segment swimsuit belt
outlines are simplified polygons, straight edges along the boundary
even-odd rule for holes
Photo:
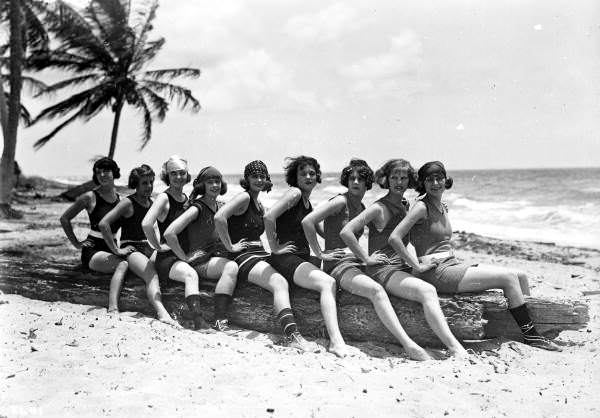
[[[93,230],[90,230],[88,234],[88,236],[92,236],[91,237],[103,239],[101,232]]]
[[[428,263],[435,259],[439,261],[454,256],[454,254],[453,249],[449,251],[439,252],[426,255],[419,257],[418,258],[421,263]]]

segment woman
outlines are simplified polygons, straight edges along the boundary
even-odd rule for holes
[[[218,196],[226,193],[227,185],[222,179],[221,173],[215,167],[204,167],[193,182],[194,188],[189,199],[190,205],[183,214],[176,218],[164,232],[165,239],[170,248],[180,260],[171,267],[169,275],[172,279],[186,282],[186,292],[188,287],[186,277],[192,275],[209,279],[218,279],[215,289],[214,298],[214,322],[213,329],[224,332],[229,331],[228,318],[228,309],[232,300],[232,295],[236,285],[238,268],[236,263],[223,257],[225,251],[216,234],[214,222],[214,215],[222,204],[216,200]],[[185,299],[193,314],[196,327],[200,327],[203,322],[200,309],[200,294],[192,294]]]
[[[502,289],[508,300],[510,312],[521,329],[525,343],[535,347],[552,351],[561,351],[560,347],[553,342],[539,335],[534,326],[525,303],[524,295],[529,295],[529,291],[527,275],[523,272],[489,265],[469,265],[461,263],[454,257],[451,244],[452,230],[448,216],[448,210],[442,202],[443,191],[452,187],[453,180],[447,176],[444,165],[437,160],[424,164],[418,171],[418,191],[420,198],[404,220],[395,228],[390,237],[390,244],[417,273],[418,277],[434,286],[439,291],[445,293],[454,293],[477,292],[497,288]],[[417,259],[407,251],[405,240],[410,231],[410,241],[415,248]],[[436,266],[429,270],[432,263]]]
[[[340,236],[356,257],[366,265],[365,273],[376,281],[389,293],[398,297],[418,302],[423,306],[425,319],[433,331],[448,349],[451,356],[464,357],[468,354],[451,332],[440,306],[435,288],[410,274],[410,267],[398,257],[388,243],[389,235],[405,216],[408,204],[404,198],[405,191],[416,183],[416,176],[414,170],[408,161],[401,159],[393,159],[385,163],[375,174],[375,180],[381,188],[388,189],[388,193],[351,220],[342,228]],[[364,226],[369,226],[368,253],[359,245],[356,235],[363,230]],[[433,265],[422,265],[421,270],[433,269]]]
[[[128,182],[128,187],[136,192],[122,200],[109,212],[103,218],[99,223],[99,228],[104,238],[105,243],[112,253],[121,258],[126,259],[130,270],[145,281],[148,300],[157,313],[157,318],[163,322],[178,326],[177,322],[173,320],[162,304],[158,276],[152,263],[149,259],[154,251],[145,238],[141,223],[152,203],[151,198],[155,174],[149,165],[144,164],[131,170]],[[112,277],[109,293],[117,302],[123,282],[123,277]],[[114,225],[121,225],[120,248],[117,248],[112,230]],[[118,305],[114,309],[118,312]]]
[[[336,287],[335,280],[311,263],[310,250],[300,222],[312,209],[309,197],[316,184],[321,182],[321,171],[317,160],[311,157],[300,156],[295,158],[290,158],[285,169],[286,181],[291,188],[279,199],[265,215],[264,223],[268,241],[272,253],[270,264],[289,281],[301,287],[320,292],[321,309],[325,324],[330,339],[329,351],[340,357],[345,357],[347,349],[338,326],[335,297]]]
[[[60,219],[63,230],[72,245],[81,250],[81,261],[84,268],[103,273],[114,273],[110,283],[122,283],[128,268],[128,263],[120,257],[112,253],[111,249],[107,246],[99,229],[99,224],[103,217],[119,203],[119,197],[116,191],[114,180],[120,178],[120,170],[115,161],[108,157],[104,157],[94,162],[92,180],[98,187],[79,196],[76,200],[63,214]],[[90,224],[90,230],[86,239],[80,242],[75,235],[70,221],[83,210],[87,211]],[[109,291],[108,312],[118,310],[118,294]],[[112,234],[117,233],[119,225],[113,225]]]
[[[269,263],[270,255],[264,250],[260,237],[264,230],[264,210],[258,198],[260,191],[270,192],[272,185],[266,165],[262,161],[256,160],[247,164],[244,170],[244,178],[240,180],[240,184],[245,191],[237,195],[229,202],[219,209],[215,215],[215,224],[216,230],[221,240],[233,259],[238,265],[238,281],[248,281],[270,291],[273,295],[273,306],[285,340],[288,346],[304,351],[313,351],[308,343],[302,336],[298,330],[290,304],[288,284],[284,277],[275,270]]]
[[[354,159],[341,172],[340,183],[349,190],[345,193],[337,195],[318,207],[303,219],[302,225],[309,244],[314,254],[322,260],[324,265],[324,271],[334,277],[342,289],[359,296],[367,298],[371,301],[380,320],[402,345],[411,359],[418,360],[426,360],[431,359],[428,354],[409,337],[402,327],[386,292],[382,286],[361,271],[361,262],[355,257],[341,238],[340,233],[343,227],[351,220],[365,210],[362,200],[367,190],[371,189],[374,178],[374,173],[364,160]],[[324,220],[325,251],[322,250],[317,238],[316,227]],[[362,229],[355,234],[357,240],[362,234]]]

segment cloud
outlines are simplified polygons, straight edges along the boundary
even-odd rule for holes
[[[249,108],[281,106],[292,103],[296,105],[313,108],[318,106],[315,93],[298,90],[292,83],[292,72],[286,67],[277,61],[264,50],[250,50],[239,57],[221,63],[215,67],[204,72],[202,79],[199,83],[200,98],[205,109],[223,111],[244,108]]]
[[[391,38],[388,51],[380,54],[367,57],[350,65],[338,67],[338,73],[352,83],[350,92],[373,98],[385,96],[396,96],[400,94],[405,95],[427,87],[428,83],[419,80],[417,76],[422,63],[422,43],[414,32],[406,29],[404,32]]]
[[[314,14],[304,14],[293,17],[288,20],[284,27],[284,32],[288,35],[302,41],[330,41],[338,39],[343,33],[351,30],[355,30],[361,26],[361,20],[356,9],[342,3],[336,3]]]

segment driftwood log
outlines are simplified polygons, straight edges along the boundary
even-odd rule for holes
[[[81,266],[63,262],[31,260],[4,252],[0,257],[0,290],[6,293],[16,293],[30,298],[48,301],[63,301],[89,305],[106,306],[110,276],[82,271]],[[459,340],[475,340],[502,336],[516,339],[520,339],[520,332],[507,310],[506,300],[499,291],[458,296],[440,295],[441,306],[453,332]],[[396,342],[394,338],[382,325],[369,301],[341,291],[338,295],[338,313],[341,330],[346,340]],[[564,330],[576,330],[585,328],[589,320],[588,306],[577,301],[528,298],[528,303],[533,318],[539,331],[550,337],[554,337]],[[272,295],[267,291],[247,283],[241,283],[236,290],[230,319],[234,325],[263,332],[279,333],[272,309]],[[299,326],[304,335],[318,337],[325,336],[325,329],[320,310],[318,293],[296,288],[292,288],[292,305]],[[420,304],[392,297],[392,303],[406,332],[418,343],[430,347],[441,346],[441,342],[432,332],[426,322]],[[153,315],[152,309],[146,299],[144,282],[131,274],[126,281],[120,299],[119,306],[121,311],[132,311]],[[183,324],[189,323],[189,314],[184,300],[183,286],[171,281],[162,290],[164,305]],[[200,293],[205,303],[203,312],[208,320],[212,317],[213,308],[212,297],[213,282],[204,282]]]

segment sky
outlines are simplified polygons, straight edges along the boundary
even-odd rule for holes
[[[200,79],[175,81],[190,88],[203,107],[199,113],[178,110],[174,104],[163,123],[154,123],[151,143],[140,152],[141,115],[128,108],[123,114],[115,158],[125,171],[146,162],[157,169],[171,154],[178,154],[189,160],[192,173],[209,164],[226,173],[240,173],[247,162],[258,158],[266,162],[272,172],[281,172],[285,157],[303,154],[317,157],[324,171],[339,171],[351,157],[362,157],[376,168],[389,158],[406,158],[416,166],[430,160],[442,160],[448,169],[465,169],[600,166],[600,3],[595,0],[562,1],[548,0],[429,1],[229,0],[161,0],[152,34],[166,38],[165,46],[148,69],[189,66],[202,69]],[[91,159],[108,151],[113,114],[107,111],[89,122],[70,125],[38,152],[31,145],[58,122],[44,123],[20,131],[16,156],[25,173],[58,177],[89,174]],[[25,95],[23,101],[34,113],[52,102],[33,99]]]

